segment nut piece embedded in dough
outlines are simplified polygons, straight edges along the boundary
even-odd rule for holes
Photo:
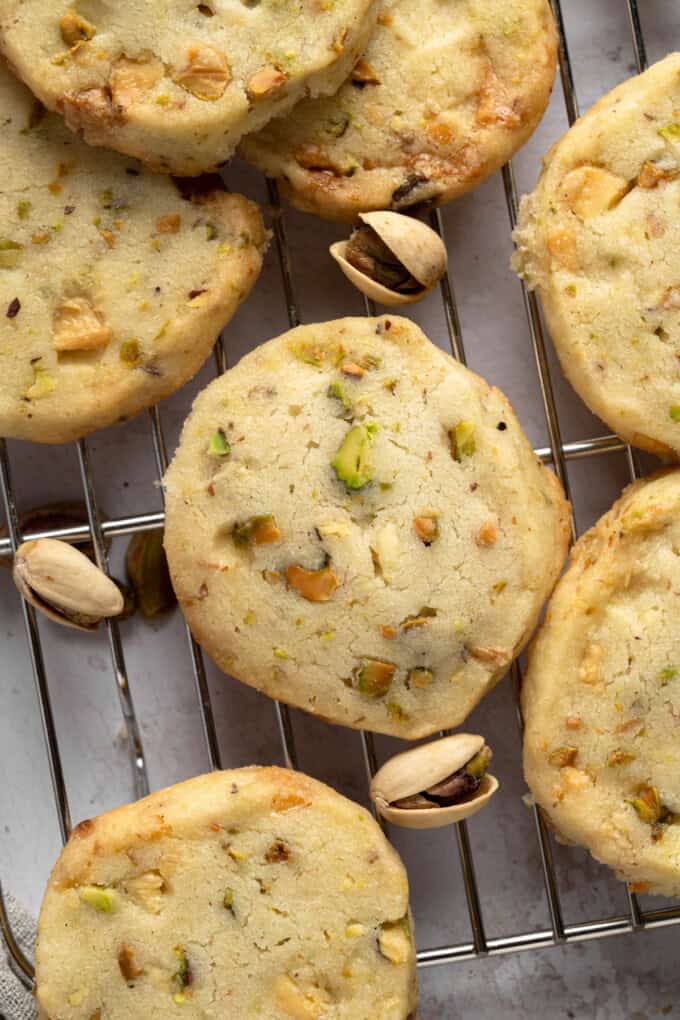
[[[480,735],[456,734],[399,754],[388,761],[376,774],[371,784],[371,796],[379,813],[387,820],[402,827],[422,829],[440,827],[472,816],[485,805],[498,788],[498,781],[487,772],[492,753]]]
[[[364,658],[356,672],[357,685],[360,692],[368,697],[375,698],[381,697],[387,693],[390,688],[396,669],[396,664],[389,662],[368,658]]]
[[[318,570],[309,570],[298,565],[291,565],[286,570],[286,578],[288,585],[298,591],[303,598],[313,602],[329,602],[340,583],[330,566],[326,566]]]
[[[163,76],[164,70],[162,63],[156,60],[133,60],[122,56],[117,59],[112,68],[109,80],[109,86],[113,102],[118,107],[126,108],[140,102],[148,100],[150,92]]]
[[[373,423],[362,425],[354,425],[346,435],[331,464],[338,480],[344,483],[349,490],[356,491],[366,486],[373,479],[372,468],[370,462],[370,453],[374,436],[378,430],[378,426]]]
[[[227,86],[231,80],[231,72],[225,55],[213,47],[203,43],[194,43],[188,47],[186,64],[173,76],[173,81],[197,98],[206,101],[216,101],[223,95]]]
[[[95,630],[104,619],[118,616],[124,608],[124,598],[117,585],[81,552],[67,543],[51,539],[40,539],[22,543],[14,556],[13,577],[18,590],[28,602],[54,621],[73,628],[88,631]]]
[[[106,346],[112,338],[112,331],[92,305],[89,300],[83,297],[64,299],[55,311],[53,319],[53,329],[52,346],[58,351],[91,350]]]
[[[331,246],[330,253],[350,281],[369,298],[389,306],[410,304],[419,300],[431,290],[446,271],[447,259],[446,249],[439,235],[418,219],[395,212],[385,211],[360,214],[361,226],[356,229],[348,241],[337,242]]]
[[[325,1014],[330,1003],[330,999],[327,992],[320,988],[304,989],[287,974],[278,976],[274,983],[274,994],[277,1006],[287,1015],[296,1020],[317,1020]]]
[[[232,536],[236,545],[243,546],[258,546],[272,544],[280,540],[282,535],[274,516],[270,514],[254,516],[234,526]]]
[[[413,951],[408,916],[396,922],[387,922],[382,924],[378,937],[378,945],[381,954],[393,964],[400,965],[407,963]]]
[[[282,88],[287,80],[287,75],[279,69],[273,66],[265,66],[252,75],[247,84],[247,91],[250,98],[256,100],[267,98]]]
[[[569,172],[562,181],[562,188],[565,199],[572,212],[584,221],[612,208],[631,189],[628,180],[600,167],[584,165]]]
[[[69,8],[60,20],[60,33],[63,40],[68,46],[73,46],[80,42],[90,41],[96,34],[96,27],[76,13],[73,9]]]

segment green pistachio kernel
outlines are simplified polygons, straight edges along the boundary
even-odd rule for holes
[[[476,452],[475,433],[475,428],[474,423],[467,421],[461,421],[449,432],[450,448],[451,454],[454,459],[461,462],[463,458],[472,456]]]
[[[98,911],[104,913],[113,913],[117,906],[117,895],[114,889],[106,887],[96,886],[82,886],[78,891],[80,899],[89,906]]]
[[[17,214],[20,220],[25,220],[29,215],[32,207],[32,203],[27,200],[21,200],[17,206]]]
[[[667,141],[680,142],[680,123],[670,123],[657,130],[658,134]]]
[[[209,443],[208,452],[211,456],[218,457],[228,457],[231,452],[231,447],[222,428],[219,428],[211,437]]]
[[[129,338],[121,344],[119,356],[121,361],[125,364],[131,367],[136,367],[142,359],[139,341],[133,338]]]
[[[186,952],[178,946],[174,951],[178,959],[178,968],[171,978],[182,992],[187,986],[191,984],[192,976]]]
[[[670,406],[669,413],[670,417],[675,423],[680,422],[680,404],[675,404]]]
[[[663,681],[666,682],[673,679],[678,675],[678,671],[676,667],[672,666],[668,666],[659,671],[658,678]]]
[[[662,806],[658,789],[652,786],[642,787],[635,798],[628,799],[626,803],[633,807],[641,821],[650,825],[654,825],[658,823],[667,812]]]
[[[409,671],[407,681],[407,686],[419,689],[423,689],[427,687],[432,683],[434,678],[432,670],[420,666]]]
[[[373,438],[379,427],[375,423],[353,426],[346,435],[333,460],[331,465],[339,481],[343,482],[348,489],[354,491],[361,489],[371,481],[373,476],[370,464],[370,453],[373,442]]]
[[[491,750],[488,746],[484,745],[480,751],[469,761],[465,767],[465,771],[472,776],[481,779],[485,774],[488,768],[491,758]]]
[[[210,222],[206,224],[206,240],[211,241],[217,238],[218,234],[217,227],[212,223]]]
[[[226,910],[234,914],[234,895],[232,887],[226,887],[223,899],[223,904]]]
[[[281,536],[275,517],[271,514],[264,514],[254,516],[234,526],[232,536],[236,545],[243,546],[257,546],[271,544],[280,540]]]
[[[334,381],[329,386],[327,392],[328,397],[339,401],[345,411],[350,412],[353,408],[353,403],[346,391],[342,383],[338,381]]]
[[[397,667],[394,663],[368,658],[361,659],[361,664],[355,672],[358,688],[361,693],[369,697],[376,698],[383,696],[390,688]]]
[[[399,702],[393,700],[386,702],[385,706],[390,716],[397,721],[406,721],[411,718],[409,714]]]
[[[317,345],[310,343],[299,343],[291,347],[291,351],[298,360],[316,367],[320,367],[324,364],[325,354],[323,349]]]
[[[561,768],[574,765],[578,754],[578,749],[571,746],[563,746],[557,748],[550,753],[548,760],[550,764]]]

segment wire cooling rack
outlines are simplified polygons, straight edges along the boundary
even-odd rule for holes
[[[539,810],[533,807],[533,818],[549,924],[499,937],[487,936],[471,841],[465,821],[454,827],[469,918],[469,938],[419,950],[418,966],[429,967],[477,957],[510,953],[672,925],[680,923],[680,905],[645,910],[628,887],[625,911],[567,924],[559,887],[554,848]],[[108,540],[162,527],[165,518],[162,510],[103,520],[98,503],[88,442],[83,440],[76,444],[79,473],[87,514],[87,524],[54,530],[21,534],[9,454],[5,441],[0,438],[0,483],[7,521],[7,538],[0,538],[0,555],[10,555],[25,538],[51,537],[75,543],[91,542],[99,567],[108,572]],[[538,301],[523,288],[523,300],[547,429],[548,445],[534,451],[542,461],[552,466],[570,497],[567,463],[614,453],[624,454],[629,478],[638,476],[637,455],[615,435],[564,442]],[[62,841],[68,839],[71,823],[68,793],[47,677],[46,660],[34,609],[23,602],[22,611]],[[116,621],[108,621],[108,644],[120,708],[127,734],[127,746],[135,796],[142,797],[149,791],[147,762],[129,683],[120,629]],[[187,630],[188,650],[210,766],[215,769],[223,767],[212,700],[202,652]],[[276,183],[266,182],[273,216],[273,227],[289,324],[294,327],[300,320],[285,221]],[[567,119],[571,125],[579,114],[561,1],[552,0],[560,34],[559,68]],[[462,362],[466,361],[459,311],[450,277],[446,276],[440,289],[451,352]],[[282,756],[286,766],[297,768],[298,756],[290,712],[286,706],[274,702]],[[28,987],[33,983],[33,967],[17,945],[9,925],[0,886],[0,926],[18,972]],[[630,25],[634,58],[639,72],[647,66],[646,47],[636,0],[622,0]],[[166,439],[157,407],[149,411],[157,481],[161,480],[168,463]],[[518,198],[512,164],[501,170],[510,228],[515,226]],[[366,777],[369,781],[378,764],[373,735],[362,733],[360,738]],[[227,367],[227,351],[219,339],[214,351],[216,371],[221,374]],[[517,714],[521,728],[518,696],[522,678],[518,663],[512,669]],[[438,210],[430,214],[431,225],[443,235],[443,216]],[[366,301],[365,312],[373,314],[373,307]],[[572,536],[577,534],[572,517]]]

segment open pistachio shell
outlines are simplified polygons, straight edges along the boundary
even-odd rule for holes
[[[359,215],[360,220],[375,231],[383,242],[394,254],[410,273],[423,287],[425,292],[431,290],[444,274],[447,264],[447,251],[441,237],[425,223],[410,216],[390,211],[375,211]]]
[[[484,737],[468,734],[456,734],[401,753],[388,761],[376,774],[371,784],[371,795],[377,810],[389,822],[404,827],[418,829],[438,828],[471,817],[485,805],[499,787],[497,779],[488,773],[483,776],[477,791],[459,803],[446,806],[427,808],[406,808],[396,806],[394,802],[413,796],[441,782],[466,765],[484,746]]]
[[[40,539],[23,543],[17,550],[13,566],[13,578],[19,591],[28,602],[49,618],[63,625],[86,631],[95,630],[103,619],[120,615],[124,606],[123,595],[114,582],[77,549],[67,543],[50,539]]]
[[[330,248],[330,252],[348,279],[363,293],[374,301],[387,306],[407,305],[421,300],[435,285],[445,272],[447,263],[447,250],[438,234],[421,221],[398,212],[377,212],[360,214],[361,221],[373,229],[379,237],[422,288],[410,293],[403,293],[389,289],[355,267],[346,258],[348,241],[335,242]]]

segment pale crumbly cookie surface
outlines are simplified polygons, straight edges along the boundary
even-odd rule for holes
[[[587,405],[624,439],[647,450],[677,459],[680,454],[680,217],[680,54],[673,54],[640,75],[623,83],[597,103],[550,151],[536,191],[522,202],[514,264],[529,285],[537,289],[564,372]]]
[[[241,196],[210,189],[188,201],[169,178],[159,178],[131,160],[91,149],[72,136],[56,117],[37,105],[29,91],[0,64],[0,121],[4,138],[0,150],[0,431],[2,435],[44,442],[64,442],[128,417],[178,389],[202,365],[218,335],[255,282],[260,271],[266,235],[258,208]]]
[[[402,863],[368,812],[314,779],[282,769],[253,767],[209,774],[180,784],[77,826],[52,873],[41,908],[36,955],[37,997],[50,1020],[143,1020],[148,1017],[236,1017],[240,1020],[411,1020],[416,1003],[415,951],[408,909],[408,883]]]
[[[375,32],[354,73],[333,98],[303,101],[288,118],[273,120],[264,130],[243,140],[241,154],[269,175],[280,179],[285,193],[297,207],[331,219],[350,220],[360,211],[386,208],[401,209],[426,200],[440,205],[473,188],[500,166],[528,139],[547,106],[555,72],[556,34],[548,0],[418,0],[383,0]]]
[[[574,546],[569,567],[555,590],[545,620],[532,648],[521,695],[526,721],[524,759],[525,775],[535,798],[564,838],[584,846],[639,890],[676,896],[680,891],[680,748],[676,735],[680,711],[680,644],[677,601],[680,588],[680,471],[674,470],[631,485],[612,509]]]
[[[229,158],[242,134],[261,128],[272,116],[283,114],[304,96],[330,94],[340,86],[364,48],[375,23],[375,0],[211,0],[210,4],[176,0],[118,0],[114,3],[88,0],[4,0],[0,14],[0,47],[15,69],[48,108],[61,112],[70,128],[82,134],[90,144],[110,147],[149,163],[155,170],[193,176],[212,169]]]
[[[391,318],[349,319],[300,327],[258,348],[198,396],[167,477],[166,547],[176,593],[195,636],[224,671],[272,695],[340,724],[414,738],[460,723],[503,674],[528,637],[567,554],[567,506],[554,475],[538,463],[505,396],[436,348],[410,320]]]

